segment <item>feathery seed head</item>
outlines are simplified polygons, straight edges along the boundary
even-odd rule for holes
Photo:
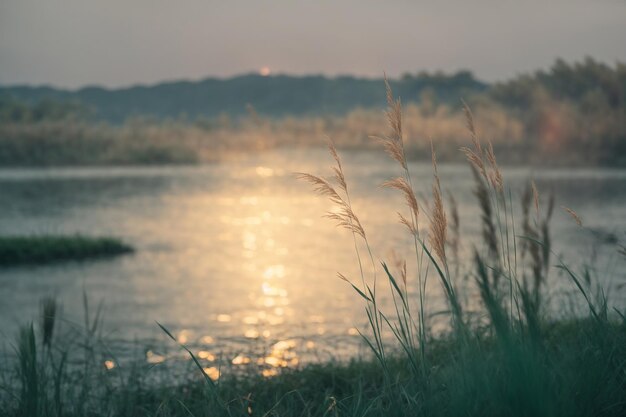
[[[335,160],[336,166],[333,166],[332,168],[334,172],[334,178],[337,183],[342,190],[347,193],[348,192],[347,185],[343,171],[341,160],[339,156],[334,142],[331,138],[327,138],[328,145],[329,151],[334,160]]]
[[[433,194],[433,208],[430,231],[430,241],[436,254],[444,264],[446,261],[445,247],[447,231],[447,220],[443,204],[441,192],[440,181],[438,175],[437,168],[436,157],[433,145],[431,140],[431,149],[434,173],[434,180],[432,188]]]
[[[582,220],[576,212],[568,207],[562,206],[563,209],[574,219],[578,226],[582,227],[583,225]]]
[[[465,154],[466,158],[471,165],[486,179],[487,178],[486,171],[483,160],[475,151],[471,149],[463,146],[460,150]]]
[[[390,85],[385,75],[385,83],[388,108],[385,113],[392,133],[391,137],[377,138],[382,141],[386,152],[405,169],[407,169],[407,164],[404,150],[402,124],[402,108],[400,100],[395,100],[393,97],[393,93]]]
[[[405,217],[399,212],[398,211],[399,221],[400,223],[407,227],[410,233],[416,236],[418,235],[418,229],[413,220],[409,220]]]
[[[539,210],[539,194],[535,183],[534,180],[531,180],[531,188],[533,196],[534,203],[536,211],[537,216],[538,216]]]
[[[490,181],[495,190],[499,192],[503,192],[503,187],[504,185],[502,176],[498,166],[493,148],[492,142],[489,140],[486,155],[487,155],[487,159],[491,167]]]
[[[350,282],[346,276],[339,272],[337,272],[337,274],[338,278],[339,278],[344,281],[350,283]]]
[[[466,125],[470,133],[473,143],[478,154],[482,156],[482,149],[477,133],[475,126],[474,119],[473,115],[470,108],[464,100],[461,100],[463,105],[463,109],[466,120]]]
[[[314,186],[314,191],[322,195],[328,196],[330,200],[336,204],[341,205],[343,204],[343,199],[339,195],[332,185],[325,179],[321,177],[306,173],[296,173],[297,178],[308,182]]]
[[[417,199],[412,188],[408,182],[405,177],[396,177],[383,183],[382,187],[388,188],[392,188],[398,190],[402,192],[405,198],[407,204],[413,213],[416,219],[417,219],[419,212],[419,208],[418,204]]]

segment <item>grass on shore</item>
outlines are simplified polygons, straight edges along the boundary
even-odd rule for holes
[[[592,318],[550,323],[541,325],[541,339],[532,341],[519,332],[504,344],[491,328],[473,329],[470,344],[451,335],[431,340],[426,356],[429,366],[427,376],[416,376],[401,352],[388,353],[385,369],[376,359],[356,359],[349,362],[312,364],[297,369],[281,368],[276,376],[265,378],[253,366],[242,372],[228,372],[223,369],[219,380],[213,381],[196,369],[182,382],[167,374],[158,382],[150,381],[151,365],[120,361],[110,370],[102,359],[111,355],[90,326],[72,341],[62,337],[50,338],[53,328],[43,329],[46,320],[42,318],[41,334],[31,326],[25,326],[17,340],[18,368],[3,370],[0,380],[0,414],[8,416],[111,416],[217,417],[282,416],[400,416],[414,415],[435,416],[622,416],[626,410],[626,376],[623,371],[626,354],[626,321],[600,324]],[[202,366],[206,360],[198,359]]]
[[[109,237],[90,237],[78,235],[70,236],[62,236],[43,235],[39,236],[0,236],[0,266],[32,265],[74,260],[83,260],[95,258],[109,257],[132,252],[133,248],[118,239]]]
[[[410,415],[441,416],[582,416],[596,415],[617,416],[626,412],[626,378],[623,374],[623,361],[626,356],[626,322],[598,332],[596,324],[586,320],[565,323],[554,323],[543,328],[547,338],[538,346],[530,346],[527,341],[517,339],[518,348],[503,347],[493,335],[484,334],[467,347],[454,338],[440,338],[426,356],[430,366],[428,378],[415,377],[402,354],[389,354],[386,372],[376,360],[353,361],[347,364],[334,363],[310,365],[298,370],[288,370],[276,377],[268,379],[257,374],[228,377],[218,385],[211,387],[199,382],[180,386],[167,393],[163,390],[148,392],[152,410],[161,409],[162,415],[227,416],[406,416]],[[148,404],[143,403],[128,411],[132,414]]]

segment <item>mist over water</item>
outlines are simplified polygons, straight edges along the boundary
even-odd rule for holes
[[[294,172],[330,173],[331,160],[325,149],[272,151],[227,162],[200,166],[93,168],[10,169],[0,170],[0,235],[60,234],[113,235],[136,247],[136,253],[108,260],[8,268],[0,271],[0,334],[7,341],[17,332],[18,326],[38,317],[40,297],[55,294],[61,302],[65,319],[82,323],[82,293],[85,289],[93,303],[103,299],[105,332],[112,339],[149,345],[167,339],[154,321],[165,324],[184,343],[211,346],[212,352],[240,351],[254,344],[297,343],[301,352],[332,344],[335,355],[350,355],[360,348],[356,328],[365,328],[363,307],[353,290],[336,276],[337,271],[358,282],[359,274],[351,236],[321,216],[334,208],[294,176]],[[626,169],[542,169],[518,168],[504,169],[505,180],[512,187],[517,219],[521,219],[520,198],[526,179],[535,178],[543,205],[552,189],[556,194],[556,208],[552,224],[553,248],[574,266],[591,261],[606,289],[625,276],[610,245],[626,239]],[[401,196],[379,187],[383,181],[399,174],[397,165],[380,152],[343,152],[344,166],[356,210],[370,238],[376,259],[392,263],[392,251],[407,259],[411,287],[411,238],[397,222],[396,211],[404,209]],[[459,204],[462,259],[471,256],[481,228],[471,173],[466,165],[439,164],[443,191],[451,193]],[[429,197],[433,174],[429,163],[414,163],[410,166],[419,195]],[[438,283],[433,278],[426,298],[432,312],[446,308]],[[549,284],[555,294],[573,290],[570,282],[555,271]],[[572,207],[582,218],[586,228],[582,230],[560,207]],[[427,216],[422,216],[420,228],[428,228]],[[609,247],[593,259],[601,244]]]

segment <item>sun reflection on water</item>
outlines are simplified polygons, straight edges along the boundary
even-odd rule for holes
[[[151,364],[156,364],[164,362],[166,358],[163,356],[155,353],[151,350],[146,351],[146,361]]]
[[[274,175],[274,169],[266,167],[260,166],[258,166],[255,171],[256,171],[257,175],[261,177],[270,177]]]
[[[330,160],[327,154],[308,151],[301,159],[291,154],[265,154],[254,160],[191,168],[172,169],[170,173],[120,179],[132,193],[118,196],[100,192],[99,199],[89,203],[74,203],[68,213],[78,216],[61,218],[60,230],[67,231],[67,227],[98,231],[114,230],[138,248],[137,254],[122,259],[89,267],[88,283],[116,306],[108,311],[107,321],[122,332],[123,339],[146,341],[145,361],[151,364],[183,359],[185,351],[171,355],[152,341],[167,339],[154,324],[155,319],[169,323],[178,342],[188,345],[216,379],[219,366],[230,365],[235,355],[244,354],[252,361],[241,366],[258,366],[265,377],[275,375],[283,367],[315,360],[319,352],[343,353],[345,358],[358,353],[362,346],[357,330],[368,327],[362,308],[351,289],[335,277],[337,270],[353,280],[359,276],[350,236],[320,217],[332,207],[287,173],[298,171],[316,171]],[[354,178],[355,207],[371,238],[375,253],[384,256],[391,249],[401,249],[412,245],[400,225],[394,226],[395,211],[404,203],[372,189],[377,183],[395,174],[395,164],[390,169],[373,162],[377,157],[346,161],[346,169]],[[69,265],[65,268],[54,268],[46,285],[69,285],[67,300],[80,299],[71,295],[85,270]],[[615,197],[594,221],[601,225],[619,224],[623,197]],[[449,166],[447,175],[454,175],[450,193],[471,189],[471,177]],[[433,280],[434,291],[428,293],[433,312],[444,308],[437,282]],[[466,210],[475,210],[473,196],[469,193],[458,195],[462,219]],[[298,342],[284,355],[273,344],[291,338]],[[625,180],[620,179],[608,189],[619,196]],[[22,298],[7,300],[6,311],[19,307]],[[51,207],[53,215],[45,218],[48,223],[56,222],[60,207]],[[116,370],[120,365],[112,360],[102,366]],[[580,184],[572,184],[572,196],[579,196]],[[45,206],[37,200],[33,213]],[[28,219],[34,229],[39,225],[35,218]],[[425,166],[423,173],[431,176],[431,166]],[[75,193],[74,185],[66,184],[68,192]],[[467,211],[467,218],[474,218],[473,211]],[[113,185],[121,182],[105,179]]]
[[[259,337],[259,331],[258,331],[254,329],[247,329],[249,330],[245,330],[244,335],[246,338],[255,339]]]
[[[210,362],[211,362],[215,361],[215,357],[211,352],[203,350],[202,350],[197,353],[198,358],[206,360]]]
[[[320,273],[317,264],[337,265],[329,259],[342,254],[328,242],[315,242],[316,234],[310,229],[320,224],[318,217],[326,207],[320,207],[318,199],[304,190],[294,193],[288,189],[275,190],[276,185],[286,183],[286,172],[294,171],[275,164],[256,164],[237,171],[233,178],[235,184],[219,186],[211,199],[202,191],[178,210],[177,218],[184,219],[186,233],[180,238],[189,238],[197,228],[206,232],[193,241],[179,243],[185,247],[198,247],[188,266],[176,274],[192,285],[179,298],[180,310],[188,319],[175,335],[178,342],[188,345],[205,364],[205,372],[213,379],[219,378],[220,365],[244,367],[255,365],[263,376],[272,377],[283,368],[296,366],[316,355],[313,351],[328,348],[328,340],[339,334],[348,338],[353,322],[338,324],[347,318],[341,314],[325,315],[330,302],[342,296],[343,286],[334,279],[334,270]],[[325,245],[330,250],[328,262],[321,262],[313,257],[313,246]],[[150,352],[145,359],[152,363],[161,363],[166,357]],[[191,299],[196,310],[190,310]],[[171,268],[182,267],[179,262]],[[332,231],[334,226],[325,224]]]
[[[266,279],[277,278],[284,278],[285,276],[285,266],[281,264],[277,264],[279,265],[274,265],[267,267],[264,271],[262,275],[262,277]]]
[[[221,374],[219,369],[216,367],[207,367],[203,368],[204,373],[212,380],[215,381],[219,379]]]
[[[252,361],[251,360],[249,357],[241,355],[237,355],[236,357],[232,359],[231,363],[234,365],[243,365],[248,364]]]
[[[231,321],[231,316],[228,314],[219,314],[215,317],[218,322],[227,323]]]
[[[253,316],[247,316],[242,319],[242,321],[243,323],[249,325],[254,325],[259,323],[259,317]]]
[[[182,344],[183,344],[187,343],[190,339],[191,333],[189,330],[184,329],[180,331],[179,332],[177,336],[177,341]]]

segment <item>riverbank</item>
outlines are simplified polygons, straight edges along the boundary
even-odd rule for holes
[[[389,354],[384,369],[377,360],[360,359],[345,363],[311,364],[293,369],[277,366],[271,374],[261,374],[254,365],[231,372],[232,366],[215,362],[209,367],[207,357],[190,356],[188,381],[180,384],[163,379],[159,383],[149,382],[152,366],[128,363],[102,362],[93,354],[103,345],[90,338],[87,328],[81,344],[60,338],[45,339],[46,331],[42,326],[41,333],[25,326],[16,341],[19,362],[17,367],[3,369],[1,377],[4,393],[0,397],[0,412],[7,416],[43,415],[52,416],[125,416],[134,415],[157,416],[400,416],[413,415],[436,416],[541,416],[622,416],[626,410],[626,322],[625,318],[608,320],[590,317],[543,324],[539,333],[533,336],[521,329],[505,340],[492,326],[473,328],[462,341],[453,333],[429,341],[424,373],[419,376],[412,372],[402,354]],[[85,358],[69,367],[65,360],[68,356]]]

